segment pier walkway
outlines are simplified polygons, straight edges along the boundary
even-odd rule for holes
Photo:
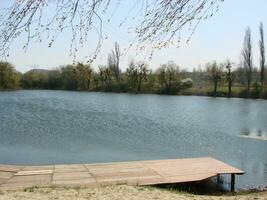
[[[88,187],[94,187],[106,185],[126,184],[131,185],[150,185],[176,183],[180,183],[200,181],[224,174],[231,174],[231,189],[234,190],[235,175],[242,175],[244,172],[220,161],[209,157],[203,158],[192,158],[180,159],[158,160],[139,161],[127,162],[102,163],[96,164],[80,164],[58,165],[36,166],[0,165],[0,190],[7,190],[18,189],[36,186],[41,187],[47,186]]]

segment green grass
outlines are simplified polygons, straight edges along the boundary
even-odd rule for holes
[[[191,88],[182,91],[178,94],[185,95],[194,95],[207,96],[211,96],[213,95],[214,87],[211,85],[208,85],[204,86],[195,86]],[[232,97],[242,97],[259,98],[260,94],[259,90],[258,93],[254,90],[256,89],[252,87],[248,96],[246,96],[246,87],[244,86],[233,86],[232,89]],[[228,89],[227,85],[225,85],[217,88],[217,96],[226,97],[228,96]],[[265,97],[267,94],[267,86],[265,89],[266,92]]]
[[[186,92],[194,94],[207,94],[213,92],[214,88],[213,86],[209,85],[207,86],[202,86],[204,87],[196,86],[195,86],[191,88],[184,90],[184,92]],[[245,87],[239,86],[233,86],[232,88],[232,92],[233,94],[237,94],[246,89]],[[228,88],[227,86],[217,87],[217,92],[229,93],[228,92]]]

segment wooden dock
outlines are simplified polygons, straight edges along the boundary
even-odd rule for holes
[[[159,160],[124,162],[92,164],[81,164],[59,165],[35,166],[0,165],[0,190],[10,190],[36,186],[40,187],[51,186],[86,187],[94,187],[108,185],[124,184],[141,186],[146,185],[166,184],[171,183],[181,183],[199,181],[203,180],[223,174],[232,174],[232,190],[234,190],[234,179],[235,175],[240,175],[245,173],[240,170],[215,159],[207,157],[208,158],[197,158],[179,159]]]

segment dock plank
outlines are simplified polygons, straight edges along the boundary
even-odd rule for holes
[[[76,186],[87,187],[119,184],[138,185],[152,185],[170,183],[180,183],[198,181],[204,180],[215,176],[219,174],[244,174],[244,172],[234,167],[213,158],[207,157],[202,158],[191,158],[177,159],[155,160],[124,162],[104,163],[82,164],[35,166],[24,166],[0,165],[0,189],[14,189],[33,186]]]

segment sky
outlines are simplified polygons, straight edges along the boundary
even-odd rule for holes
[[[259,39],[259,23],[262,22],[265,29],[265,42],[267,47],[267,11],[266,13],[267,4],[266,0],[226,0],[221,5],[219,11],[211,18],[202,22],[188,44],[183,41],[179,48],[175,47],[169,47],[155,52],[151,60],[145,60],[148,64],[150,68],[155,70],[158,66],[171,60],[178,64],[181,69],[191,70],[198,67],[199,65],[203,66],[208,62],[215,60],[219,62],[223,62],[227,59],[229,59],[238,65],[243,44],[245,30],[248,26],[252,29],[253,51],[253,55],[254,65],[258,67],[259,53],[258,43]],[[70,38],[70,33],[67,32],[62,34],[60,38],[55,43],[51,48],[47,48],[47,42],[39,43],[31,43],[26,53],[22,48],[24,38],[20,38],[14,41],[11,47],[10,56],[7,60],[13,64],[18,71],[25,72],[32,68],[52,69],[61,65],[72,63],[73,57],[69,56]],[[129,33],[127,28],[132,25],[137,25],[132,22],[126,27],[119,27],[119,25],[126,14],[125,10],[129,10],[129,5],[135,1],[128,0],[124,0],[120,7],[111,18],[111,22],[104,22],[103,29],[108,38],[103,44],[97,58],[92,65],[96,69],[98,65],[106,65],[107,55],[113,47],[115,40],[119,43],[122,49],[129,47],[129,41],[133,38],[133,34]],[[122,57],[121,66],[122,70],[126,69],[131,59],[140,60],[144,60],[146,52],[139,52],[137,57],[135,49],[131,49],[126,55]],[[96,35],[93,34],[89,36],[87,46],[79,49],[77,60],[84,61],[84,56],[94,49],[97,39]],[[0,0],[0,6],[6,4],[8,0]]]

